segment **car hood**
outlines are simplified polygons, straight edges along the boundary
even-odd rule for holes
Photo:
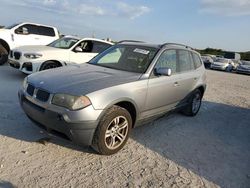
[[[54,52],[52,53],[59,51],[64,51],[64,49],[61,49],[48,46],[42,45],[26,45],[28,46],[23,46],[13,49],[13,51],[16,51],[24,53],[37,53],[50,52]]]
[[[123,84],[138,80],[142,74],[111,69],[89,64],[84,64],[82,65],[77,65],[59,68],[44,71],[32,74],[33,75],[28,76],[28,82],[37,88],[43,89],[51,93],[61,93],[75,95],[79,96],[82,95],[86,95],[89,93],[102,89],[110,87],[121,84]]]

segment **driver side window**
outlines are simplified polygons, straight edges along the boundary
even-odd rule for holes
[[[93,45],[92,41],[83,41],[79,43],[76,47],[77,49],[79,47],[83,50],[80,52],[91,53],[91,51],[92,53]]]
[[[167,50],[163,52],[157,61],[155,68],[170,68],[173,75],[174,74],[177,72],[177,59],[176,50]]]

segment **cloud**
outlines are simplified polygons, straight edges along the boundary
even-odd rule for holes
[[[10,3],[18,6],[36,8],[41,10],[46,11],[63,14],[79,14],[93,16],[104,16],[121,17],[130,19],[134,19],[139,17],[151,11],[147,6],[142,5],[138,5],[128,4],[123,2],[119,2],[115,0],[106,1],[102,0],[80,0],[82,1],[76,0],[45,0],[41,1],[33,0],[17,0]],[[5,1],[9,3],[9,0],[2,0]]]
[[[216,14],[226,16],[239,16],[250,15],[250,0],[201,0],[201,7],[200,11],[201,13],[205,13]]]
[[[117,6],[118,12],[119,15],[126,16],[131,19],[135,19],[135,18],[140,16],[144,14],[149,12],[150,10],[151,9],[145,6],[135,6],[129,5],[125,3],[121,2],[118,2],[116,6]]]
[[[56,0],[44,0],[43,3],[45,5],[50,5],[48,6],[55,5],[57,3]]]
[[[106,13],[106,11],[102,8],[98,6],[94,6],[85,4],[81,4],[79,8],[79,12],[80,14],[93,15],[105,15]]]

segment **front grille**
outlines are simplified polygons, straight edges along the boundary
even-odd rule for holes
[[[13,58],[13,51],[11,49],[10,53],[10,57]]]
[[[14,52],[13,55],[16,60],[19,60],[21,56],[21,53],[19,52]]]
[[[46,91],[39,89],[38,90],[36,94],[36,98],[41,101],[43,102],[47,102],[49,98],[50,95],[51,94]]]
[[[38,100],[43,102],[47,102],[49,100],[50,94],[50,93],[41,89],[36,89],[33,85],[29,84],[28,85],[28,86],[26,90],[26,91],[29,95],[33,97],[33,96]]]
[[[28,84],[27,90],[26,90],[29,95],[32,96],[33,96],[35,88],[35,87],[30,84]]]

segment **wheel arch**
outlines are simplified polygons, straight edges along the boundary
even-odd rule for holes
[[[106,113],[106,110],[110,108],[115,105],[121,107],[125,109],[130,113],[132,119],[133,125],[132,123],[132,128],[134,128],[134,126],[135,126],[138,115],[138,108],[134,101],[128,98],[122,98],[124,99],[116,100],[111,103],[105,108],[104,113]],[[102,113],[101,117],[103,115]]]
[[[47,60],[42,63],[41,64],[39,68],[39,70],[40,72],[42,67],[45,63],[49,62],[52,62],[57,63],[61,66],[63,66],[63,63],[57,60]]]
[[[7,50],[8,54],[10,50],[10,47],[8,43],[4,40],[0,38],[0,44]]]
[[[201,93],[203,98],[206,88],[206,85],[201,85],[197,87],[196,87],[195,91],[196,90],[198,89]]]

